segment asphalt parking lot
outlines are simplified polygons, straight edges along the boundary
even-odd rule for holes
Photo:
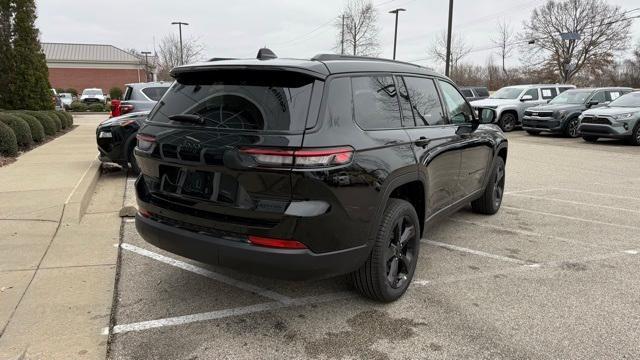
[[[495,216],[479,216],[466,209],[435,226],[425,235],[413,284],[401,300],[391,304],[378,304],[359,297],[344,278],[307,282],[286,282],[250,276],[184,259],[146,244],[137,234],[133,222],[123,219],[119,273],[111,327],[105,330],[110,342],[109,359],[183,359],[328,358],[373,359],[454,358],[640,358],[640,345],[640,149],[617,141],[602,141],[596,144],[553,136],[530,136],[520,131],[509,134],[510,147],[507,165],[507,191],[501,211]],[[124,203],[133,204],[133,181],[128,179]]]

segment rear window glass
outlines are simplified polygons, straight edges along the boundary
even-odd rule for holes
[[[165,93],[167,91],[168,87],[148,87],[141,90],[148,98],[154,101],[159,101]]]
[[[464,97],[469,98],[474,97],[473,94],[472,90],[468,89],[460,89],[460,91]]]
[[[557,92],[555,88],[541,88],[542,98],[546,100],[552,99],[557,96]]]
[[[300,132],[304,130],[313,86],[314,79],[305,75],[283,71],[259,71],[216,71],[181,74],[152,112],[149,121],[179,125],[184,123],[169,120],[170,115],[183,114],[199,115],[203,118],[205,126],[223,129],[239,130]]]
[[[131,99],[132,89],[130,86],[127,86],[125,89],[124,95],[123,96],[123,100],[125,100],[126,101]]]
[[[487,96],[491,95],[490,94],[487,88],[479,87],[474,89],[478,96],[482,97]]]
[[[356,121],[360,127],[366,130],[377,129],[402,128],[402,123],[396,89],[392,76],[372,76],[370,77],[356,77],[352,78],[353,95],[355,110]]]

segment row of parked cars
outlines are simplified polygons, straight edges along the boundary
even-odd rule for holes
[[[486,94],[480,86],[460,89],[471,101],[471,106],[478,108],[491,108],[496,110],[497,116],[496,123],[506,132],[511,131],[520,126],[531,135],[537,135],[543,132],[559,134],[574,138],[582,136],[585,141],[593,142],[601,138],[612,138],[625,139],[636,145],[640,145],[640,92],[634,92],[631,88],[623,87],[577,88],[572,85],[535,84],[504,87],[493,94],[482,99],[476,99],[481,94]]]

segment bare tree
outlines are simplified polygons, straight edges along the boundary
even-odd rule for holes
[[[178,37],[172,33],[162,38],[158,46],[158,66],[159,70],[158,75],[159,80],[169,80],[170,78],[169,71],[174,67],[180,65],[181,54],[180,53],[180,41]],[[184,63],[187,64],[200,60],[205,47],[196,39],[183,39],[183,49]]]
[[[458,67],[458,63],[472,51],[472,47],[467,44],[459,34],[453,33],[451,39],[451,66],[452,70]],[[447,35],[446,31],[442,31],[439,35],[436,36],[429,50],[430,57],[434,60],[445,64],[446,60],[447,39]]]
[[[610,5],[604,0],[568,0],[560,1],[548,0],[546,4],[534,10],[529,21],[524,23],[525,37],[535,42],[527,48],[528,55],[524,57],[530,65],[547,68],[559,74],[561,82],[568,82],[582,70],[596,71],[608,67],[614,60],[614,55],[616,51],[624,50],[628,45],[630,28],[632,21],[619,7]],[[578,34],[580,38],[562,41],[561,34]]]
[[[497,23],[497,32],[496,37],[492,39],[492,43],[495,44],[498,49],[496,53],[500,58],[502,62],[502,70],[505,76],[507,75],[506,63],[506,59],[510,57],[516,48],[516,44],[514,43],[516,36],[511,27],[510,24],[505,21],[502,21]]]
[[[336,49],[339,53],[344,46],[345,53],[353,55],[370,56],[379,56],[379,50],[378,31],[377,22],[377,11],[370,0],[348,0],[345,8],[343,12],[339,17],[335,25],[338,31]]]

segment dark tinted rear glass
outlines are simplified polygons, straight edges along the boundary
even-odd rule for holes
[[[468,89],[460,89],[460,91],[464,97],[469,98],[474,97],[473,94],[472,90]]]
[[[402,123],[397,96],[396,88],[392,76],[372,76],[370,77],[356,77],[352,78],[353,95],[356,121],[360,127],[366,130],[375,129],[402,128]]]
[[[487,88],[481,87],[478,87],[474,88],[475,91],[480,97],[489,96],[490,94]]]
[[[159,101],[165,93],[167,91],[168,87],[148,87],[141,90],[148,98],[154,101]]]
[[[285,131],[300,132],[304,130],[314,79],[304,75],[282,71],[248,71],[213,71],[182,74],[151,113],[149,121],[169,123],[176,125],[184,124],[169,119],[170,115],[183,114],[191,114],[200,115],[204,120],[205,126],[225,129],[263,131]]]

